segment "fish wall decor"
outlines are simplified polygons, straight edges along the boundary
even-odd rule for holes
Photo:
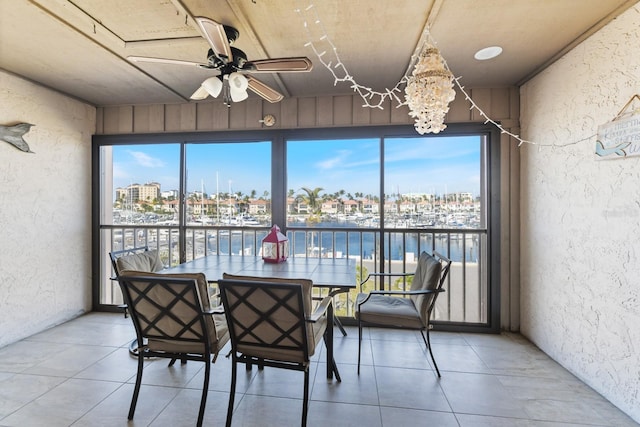
[[[26,141],[23,139],[23,135],[27,133],[33,125],[28,123],[21,123],[14,125],[10,126],[0,125],[0,139],[11,144],[20,150],[24,152],[30,153],[34,153],[30,148]]]

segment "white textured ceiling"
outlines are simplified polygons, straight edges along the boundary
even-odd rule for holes
[[[393,88],[405,73],[426,26],[452,71],[465,87],[498,87],[521,84],[638,0],[72,0],[0,0],[0,68],[98,106],[185,102],[211,71],[192,67],[150,63],[132,63],[125,58],[130,55],[158,57],[205,62],[208,48],[192,18],[204,16],[239,29],[240,35],[234,46],[244,50],[250,60],[307,55],[315,65],[310,73],[262,74],[258,77],[287,96],[309,96],[352,93],[349,83],[338,83],[306,44],[311,40],[335,65],[335,52],[357,83],[379,92]],[[505,51],[497,59],[481,62],[472,59],[478,49],[499,44]]]

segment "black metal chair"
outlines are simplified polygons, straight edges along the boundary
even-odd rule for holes
[[[231,426],[234,404],[238,363],[287,369],[304,372],[304,387],[302,421],[301,425],[306,426],[309,396],[309,376],[310,358],[314,354],[319,341],[324,337],[328,352],[332,355],[332,335],[324,336],[328,326],[332,324],[332,297],[325,297],[312,314],[312,281],[303,279],[268,279],[253,277],[229,279],[227,274],[218,284],[230,335],[232,350],[232,378],[226,425]],[[331,356],[331,368],[339,382],[340,378],[335,362]]]
[[[419,330],[433,362],[437,375],[441,376],[432,351],[429,334],[431,317],[438,295],[445,291],[443,287],[451,265],[452,261],[436,252],[431,255],[423,251],[420,255],[415,273],[371,273],[361,284],[361,290],[363,284],[373,277],[413,277],[410,289],[406,291],[398,290],[374,290],[367,293],[359,293],[356,298],[356,306],[355,315],[357,319],[359,335],[358,364],[358,375],[360,371],[360,367],[363,325]]]
[[[145,357],[171,358],[170,367],[178,359],[205,362],[204,382],[197,424],[202,425],[206,402],[211,366],[215,361],[219,352],[229,339],[228,331],[224,315],[219,311],[212,310],[210,306],[207,280],[203,273],[183,274],[155,274],[146,272],[124,271],[117,277],[128,307],[136,332],[137,343],[145,343],[137,348],[138,366],[134,391],[129,411],[128,418],[133,419],[142,380]]]

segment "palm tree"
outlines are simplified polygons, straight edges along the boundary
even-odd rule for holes
[[[323,188],[317,187],[312,190],[302,186],[301,190],[305,192],[307,195],[302,197],[312,212],[316,214],[319,213],[319,209],[318,205],[319,199],[319,195],[320,191],[323,191]]]

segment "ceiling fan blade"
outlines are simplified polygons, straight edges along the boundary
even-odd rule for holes
[[[161,63],[179,65],[193,66],[201,68],[212,68],[207,64],[199,63],[197,62],[178,60],[162,58],[147,57],[135,56],[127,56],[127,59],[132,62],[138,62]]]
[[[252,91],[266,100],[272,103],[281,101],[284,97],[283,95],[274,89],[260,81],[254,78],[249,75],[246,76],[248,83],[248,89],[252,90]]]
[[[266,72],[307,72],[311,70],[313,66],[312,62],[307,57],[292,57],[290,58],[262,59],[263,60],[248,61],[242,69],[255,73]]]
[[[195,19],[199,26],[205,38],[208,42],[214,53],[220,58],[230,62],[233,61],[233,57],[231,49],[224,26],[208,18],[202,17],[196,17]]]

